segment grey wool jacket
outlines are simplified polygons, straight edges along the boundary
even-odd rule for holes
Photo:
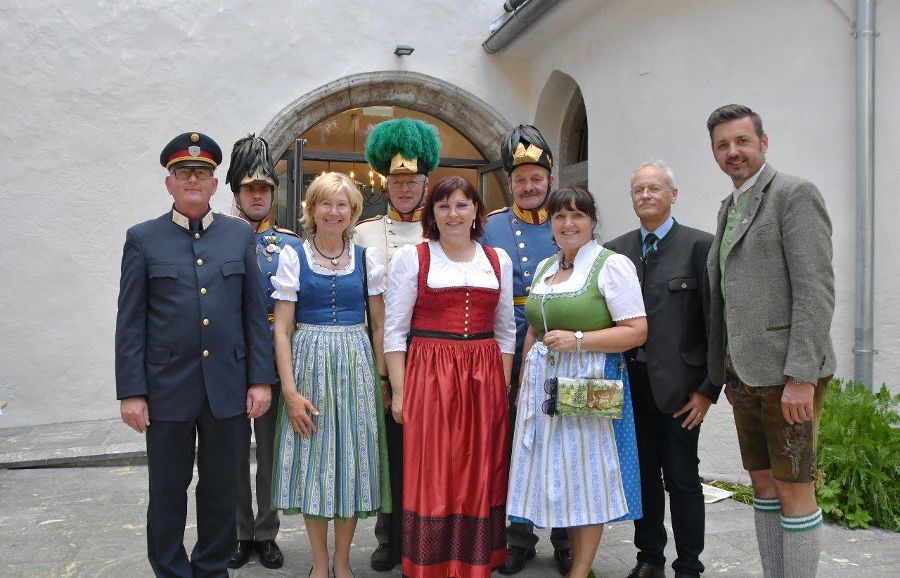
[[[818,378],[834,375],[835,357],[830,334],[835,302],[832,258],[831,223],[821,193],[809,181],[777,171],[767,163],[753,187],[742,194],[750,195],[744,212],[738,221],[731,250],[726,258],[724,276],[725,296],[722,291],[719,252],[732,199],[731,194],[723,200],[718,216],[717,231],[707,261],[710,289],[709,377],[714,384],[724,384],[726,345],[738,379],[750,386],[782,385],[791,377],[800,382],[816,382]]]

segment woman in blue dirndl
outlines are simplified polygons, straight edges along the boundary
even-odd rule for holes
[[[303,513],[314,558],[310,576],[325,578],[329,575],[330,558],[327,547],[328,520],[334,520],[335,541],[333,572],[337,578],[350,578],[349,551],[358,518],[365,518],[381,510],[390,510],[390,486],[387,479],[383,402],[378,376],[385,373],[382,356],[384,269],[376,249],[364,249],[350,240],[362,207],[362,196],[351,180],[341,173],[326,173],[314,180],[307,191],[303,225],[311,234],[298,251],[285,247],[272,283],[275,288],[275,338],[276,358],[283,392],[277,425],[273,482],[273,506],[288,513]],[[373,333],[374,349],[366,330],[366,299],[369,304],[369,324]]]

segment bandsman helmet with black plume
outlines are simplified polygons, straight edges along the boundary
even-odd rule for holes
[[[230,163],[227,173],[226,184],[230,184],[232,192],[236,195],[240,192],[240,186],[260,182],[270,185],[273,189],[278,185],[278,179],[275,173],[274,165],[270,152],[269,145],[266,140],[253,134],[246,136],[235,143],[232,151]]]

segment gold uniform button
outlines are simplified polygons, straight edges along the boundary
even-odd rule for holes
[[[203,350],[202,354],[204,358],[209,357],[210,354],[208,350]]]
[[[202,258],[198,258],[196,261],[197,266],[201,266],[205,263],[204,262]]]
[[[529,277],[531,276],[531,272],[529,271],[524,271],[523,273],[524,277]]]
[[[200,239],[201,235],[199,232],[197,233],[195,233],[194,236],[195,239]]]
[[[204,318],[202,321],[202,323],[204,326],[208,326],[210,323],[209,319],[208,318]]]
[[[207,294],[207,290],[205,287],[200,289],[200,293],[201,295],[205,295]]]

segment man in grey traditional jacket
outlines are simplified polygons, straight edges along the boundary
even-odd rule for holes
[[[718,216],[717,232],[708,259],[711,295],[709,351],[709,376],[713,384],[726,384],[727,399],[732,402],[744,468],[749,471],[754,491],[756,531],[765,576],[799,578],[815,575],[818,564],[822,514],[816,503],[814,485],[817,433],[827,387],[836,366],[830,333],[834,307],[834,282],[830,220],[821,194],[811,182],[775,170],[765,159],[769,141],[759,115],[743,105],[726,105],[714,111],[707,121],[714,156],[721,169],[732,179],[734,190],[723,200]]]

